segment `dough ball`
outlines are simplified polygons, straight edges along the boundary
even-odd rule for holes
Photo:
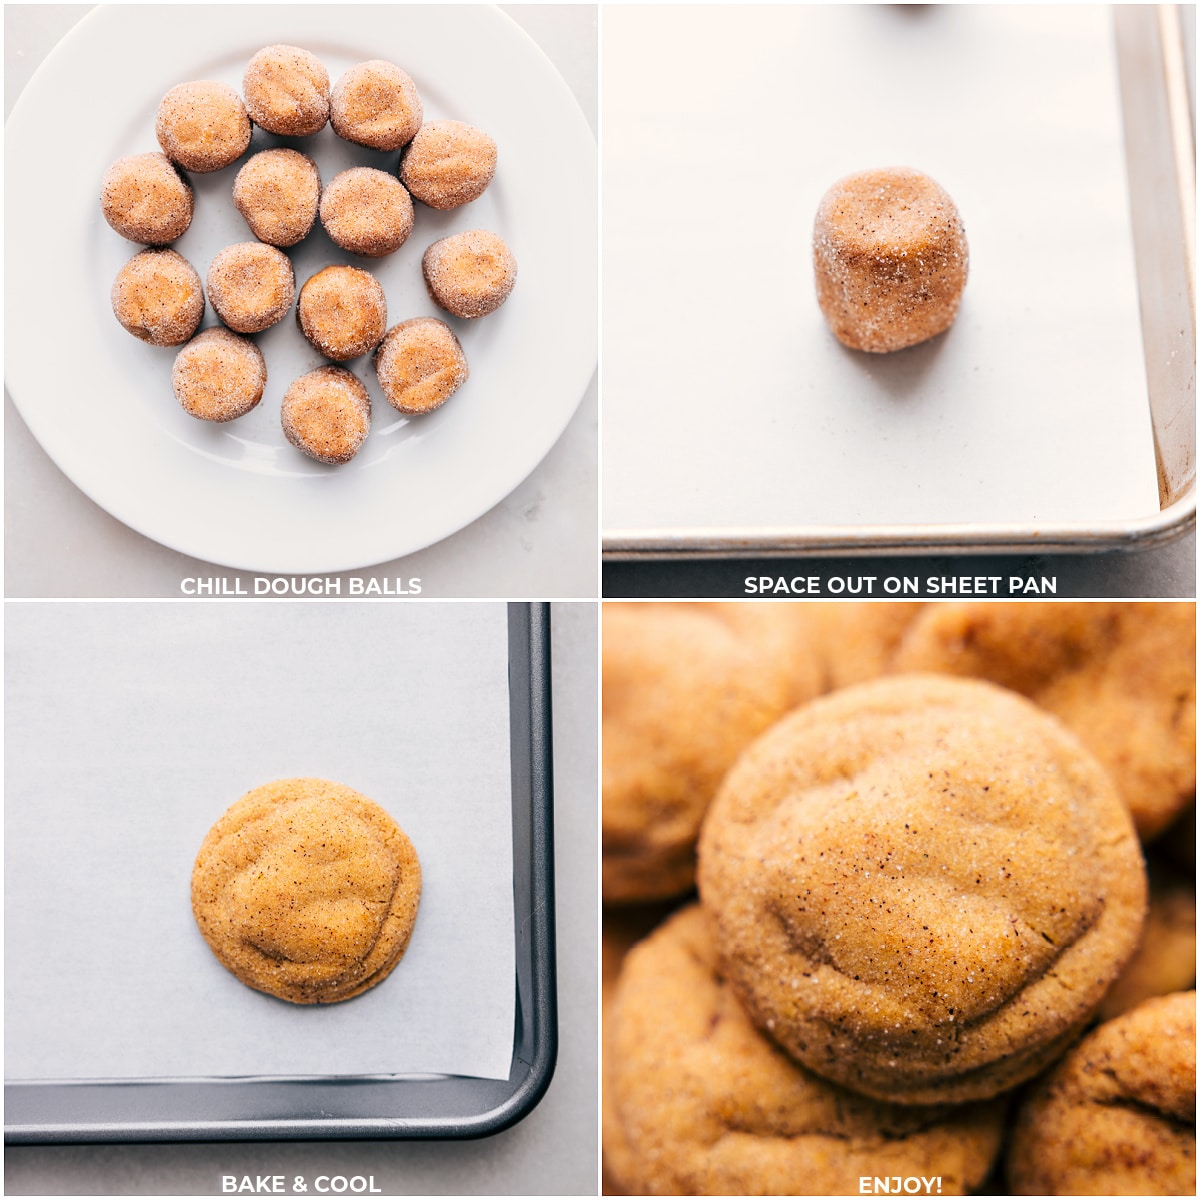
[[[416,318],[399,324],[388,330],[375,354],[375,367],[380,385],[386,399],[398,411],[407,415],[423,415],[440,407],[468,379],[469,371],[466,359],[456,335],[445,323],[433,318]]]
[[[178,253],[169,249],[147,249],[134,256],[119,272],[111,290],[111,301],[114,314],[123,327],[139,339],[158,346],[175,346],[184,343],[195,333],[203,316],[205,303],[203,286],[194,268]]]
[[[849,348],[877,353],[898,350],[920,343],[948,329],[955,319],[968,273],[968,248],[962,221],[950,196],[929,176],[907,167],[895,167],[856,173],[835,183],[820,201],[814,228],[814,260],[818,303],[834,335]]]
[[[507,299],[515,284],[517,269],[515,258],[500,236],[487,231],[475,230],[449,236],[430,245],[425,252],[422,262],[424,275],[430,295],[440,307],[461,318],[477,318],[493,312]]]
[[[223,169],[243,154],[250,143],[251,126],[245,107],[235,91],[226,85],[211,81],[195,81],[175,86],[162,98],[157,114],[155,133],[165,155],[184,169],[201,173]]]
[[[297,310],[298,319],[305,337],[323,355],[336,361],[346,361],[370,352],[382,339],[387,326],[387,308],[384,290],[378,280],[367,271],[346,265],[336,265],[324,269],[306,281],[301,289]]]
[[[408,144],[421,128],[423,113],[422,104],[413,80],[401,68],[382,60],[373,60],[353,66],[339,79],[333,90],[331,102],[331,122],[336,133],[348,141],[383,151],[394,151]]]
[[[193,191],[189,182],[166,156],[160,153],[147,153],[120,158],[109,167],[102,182],[101,193],[102,212],[109,225],[124,238],[143,245],[160,246],[174,242],[186,232],[192,220],[194,205]]]
[[[342,249],[368,257],[381,257],[391,254],[403,244],[413,229],[414,215],[411,197],[398,179],[377,168],[351,168],[335,176],[326,187],[320,202],[321,221],[331,240]]]
[[[316,220],[321,190],[321,180],[316,163],[306,155],[292,149],[279,148],[262,151],[252,156],[239,170],[233,185],[233,202],[258,240],[276,247],[289,247],[303,240],[311,230]]]
[[[352,373],[340,367],[324,366],[297,379],[284,395],[281,408],[282,427],[288,442],[311,458],[326,464],[341,464],[349,461],[358,453],[370,430],[371,406],[366,388]]]
[[[280,321],[290,308],[295,295],[294,273],[290,260],[280,250],[259,242],[233,244],[219,252],[210,265],[207,280],[209,298],[220,319],[231,329],[240,333],[260,332]]]
[[[216,422],[230,421],[247,413],[259,403],[265,387],[267,375],[264,357],[258,347],[246,338],[219,327],[214,327],[199,334],[178,352],[172,371],[172,384],[175,397],[188,414],[199,419]]]
[[[442,120],[424,124],[403,155],[400,166],[400,178],[413,197],[434,209],[449,210],[472,201],[484,192],[494,177],[497,160],[497,148],[492,138],[479,129],[460,121]]]
[[[260,50],[251,59],[243,76],[243,91],[249,116],[256,125],[271,133],[289,136],[307,136],[322,130],[329,118],[330,82],[328,72],[318,58],[308,51],[289,45],[273,45]]]

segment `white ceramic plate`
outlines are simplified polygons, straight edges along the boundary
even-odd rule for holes
[[[500,10],[470,6],[171,6],[100,8],[84,19],[48,58],[21,96],[6,126],[6,379],[18,409],[43,448],[77,486],[118,519],[152,539],[192,556],[243,570],[298,574],[356,569],[411,553],[460,529],[495,505],[531,472],[561,434],[578,404],[596,364],[596,145],[571,93],[540,50]],[[394,255],[372,261],[338,250],[319,227],[289,252],[299,284],[329,263],[349,262],[374,272],[386,289],[389,325],[422,314],[447,318],[463,344],[472,376],[441,410],[424,418],[402,419],[382,398],[369,356],[345,364],[369,386],[373,405],[373,430],[359,455],[345,467],[322,467],[289,446],[278,423],[281,396],[295,378],[325,361],[300,335],[293,313],[255,339],[266,356],[269,380],[261,405],[240,420],[217,426],[189,418],[174,400],[169,377],[176,350],[147,346],[123,331],[111,313],[109,288],[121,265],[141,249],[110,230],[99,211],[98,186],[108,164],[121,155],[157,150],[153,121],[160,96],[177,83],[208,77],[239,87],[245,64],[257,48],[282,41],[316,52],[335,81],[351,64],[376,57],[394,60],[412,75],[422,96],[426,119],[457,118],[485,128],[499,144],[496,180],[478,201],[443,214],[416,203],[415,232]],[[517,287],[502,309],[474,322],[448,318],[428,298],[419,267],[424,248],[439,237],[471,228],[490,228],[506,239],[519,264]],[[221,172],[189,175],[197,196],[194,224],[174,246],[203,275],[221,247],[254,238],[231,202],[232,181],[244,158]],[[343,143],[328,127],[312,138],[282,139],[256,130],[248,154],[271,145],[293,145],[316,158],[324,180],[354,164],[394,170],[400,157]],[[202,325],[218,323],[210,307]]]

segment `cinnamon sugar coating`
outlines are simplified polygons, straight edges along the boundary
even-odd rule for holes
[[[889,352],[917,344],[945,331],[954,322],[968,274],[968,248],[962,221],[950,196],[930,177],[905,166],[859,172],[836,182],[822,198],[816,216],[813,238],[817,299],[831,330],[842,343],[855,350]]]
[[[401,246],[411,233],[414,221],[412,201],[407,191],[397,178],[375,168],[359,167],[340,172],[327,184],[320,202],[320,217],[325,230],[337,246],[354,253],[369,257],[382,257],[392,253]]]
[[[192,186],[172,162],[162,153],[147,153],[119,158],[106,171],[101,187],[101,208],[106,221],[117,233],[131,241],[150,246],[166,245],[178,239],[189,227],[193,216],[194,200]]]
[[[374,362],[381,389],[392,408],[407,415],[421,415],[438,409],[468,378],[469,368],[457,336],[445,323],[433,318],[416,318],[399,324],[388,330],[376,352]]]
[[[284,396],[281,407],[282,428],[289,443],[318,462],[334,465],[350,461],[362,446],[370,430],[371,406],[367,388],[350,372],[340,367],[323,366],[295,380]]]
[[[427,287],[432,298],[439,306],[456,316],[471,319],[487,315],[502,305],[513,290],[517,274],[517,262],[502,238],[490,231],[474,230],[449,236],[431,244],[424,253],[422,267]]]
[[[257,125],[271,133],[289,136],[306,136],[318,132],[328,122],[330,84],[328,72],[317,57],[304,49],[288,45],[278,44],[263,48],[252,57],[243,75],[243,91],[249,117]]]
[[[193,81],[173,87],[160,101],[156,121],[156,136],[166,156],[184,169],[201,173],[222,169],[236,160],[248,147],[251,134],[250,120],[241,99],[231,87],[214,81]]]
[[[724,968],[755,1021],[806,1067],[857,1092],[900,1103],[924,1104],[989,1098],[1022,1083],[1058,1058],[1083,1029],[1136,949],[1146,906],[1146,877],[1133,825],[1104,769],[1063,726],[1017,694],[978,681],[910,674],[885,678],[835,692],[794,712],[751,746],[726,777],[701,830],[698,879],[702,901],[712,916]]]
[[[202,843],[192,874],[192,908],[202,935],[221,964],[249,987],[298,1004],[329,1003],[351,998],[384,980],[406,951],[415,922],[421,889],[421,869],[411,841],[382,807],[346,786],[318,779],[302,778],[277,781],[249,792],[218,820]]]
[[[241,333],[261,332],[281,320],[291,306],[295,293],[294,273],[290,260],[278,249],[259,242],[246,242],[226,247],[212,260],[207,277],[208,294],[215,311],[229,328]]]
[[[252,156],[239,170],[233,185],[233,201],[256,238],[275,247],[289,247],[305,239],[315,223],[321,191],[320,175],[316,163],[308,156],[292,149],[277,148],[262,151]]]
[[[220,327],[214,327],[199,334],[178,352],[172,369],[172,386],[176,398],[188,414],[202,420],[225,422],[238,418],[253,409],[261,399],[267,379],[265,360],[260,350],[249,340]]]
[[[400,167],[400,178],[414,198],[435,209],[448,210],[472,201],[484,192],[494,177],[497,161],[497,149],[494,140],[481,130],[461,121],[443,120],[425,123],[402,155]]]
[[[1189,991],[1153,999],[1095,1029],[1026,1096],[1019,1111],[1008,1157],[1008,1178],[1016,1195],[1195,1195],[1196,993]]]
[[[722,973],[705,913],[695,905],[675,915],[627,956],[605,1019],[603,1113],[604,1166],[608,1175],[633,1195],[857,1195],[861,1176],[937,1177],[941,1194],[964,1194],[979,1187],[1000,1147],[1004,1106],[997,1103],[952,1107],[895,1106],[853,1094],[802,1069],[752,1025]]]
[[[387,328],[387,309],[384,291],[379,281],[367,271],[346,265],[335,265],[324,269],[308,279],[301,289],[297,307],[297,318],[305,337],[323,355],[336,361],[346,361],[369,352],[379,344]]]
[[[382,60],[372,60],[352,67],[340,77],[333,89],[331,99],[331,122],[336,133],[347,141],[384,151],[397,150],[409,143],[422,125],[423,107],[415,84],[408,74],[392,63]]]
[[[111,290],[111,301],[114,314],[123,327],[139,339],[158,346],[175,346],[186,342],[198,327],[205,311],[204,290],[198,275],[190,263],[175,251],[168,249],[147,249],[134,256],[119,272]]]

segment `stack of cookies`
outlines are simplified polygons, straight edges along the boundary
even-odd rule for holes
[[[608,605],[604,641],[604,819],[605,947],[604,1153],[609,1194],[860,1194],[885,1177],[906,1193],[1195,1194],[1195,892],[1168,851],[1172,823],[1189,821],[1195,786],[1195,637],[1192,605],[968,604]]]

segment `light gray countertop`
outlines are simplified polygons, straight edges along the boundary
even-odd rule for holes
[[[424,597],[590,597],[598,592],[597,489],[596,450],[598,435],[597,381],[594,374],[582,402],[563,434],[533,473],[501,502],[458,533],[402,559],[350,574],[378,580],[419,579]],[[214,575],[249,580],[250,574],[218,569],[163,547],[128,528],[92,502],[67,479],[40,448],[5,392],[5,594],[10,597],[127,596],[179,597],[183,578]],[[594,133],[597,126],[597,9],[590,5],[512,5],[503,8],[545,52],[571,88]],[[9,5],[5,7],[5,116],[43,59],[92,6],[76,5]]]

